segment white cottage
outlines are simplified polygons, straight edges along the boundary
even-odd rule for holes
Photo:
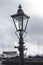
[[[7,58],[12,57],[18,56],[17,52],[15,51],[5,51],[2,53],[3,57],[9,57]]]

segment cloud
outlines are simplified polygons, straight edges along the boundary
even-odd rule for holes
[[[30,18],[28,26],[28,29],[29,33],[35,35],[33,34],[38,34],[43,35],[43,19],[37,16],[34,16],[30,17]]]
[[[29,44],[33,44],[34,46],[34,43],[37,47],[38,43],[38,39],[39,41],[39,46],[42,46],[43,44],[43,19],[39,16],[40,17],[36,16],[31,16],[28,22],[27,29],[27,35],[25,39],[25,42]]]

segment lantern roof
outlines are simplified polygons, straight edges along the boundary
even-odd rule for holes
[[[22,15],[23,16],[27,18],[31,18],[25,14],[22,9],[22,6],[20,4],[19,6],[16,14],[10,16],[13,18],[17,17]]]

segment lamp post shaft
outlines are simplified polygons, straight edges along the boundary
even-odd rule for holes
[[[19,41],[19,49],[18,47],[19,51],[20,61],[20,65],[24,65],[24,48],[23,43],[24,45],[23,39],[23,35],[21,30],[19,36],[20,36]]]

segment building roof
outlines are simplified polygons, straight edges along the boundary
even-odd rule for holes
[[[13,54],[17,54],[17,52],[15,51],[4,51],[3,54],[8,54],[12,55]]]

